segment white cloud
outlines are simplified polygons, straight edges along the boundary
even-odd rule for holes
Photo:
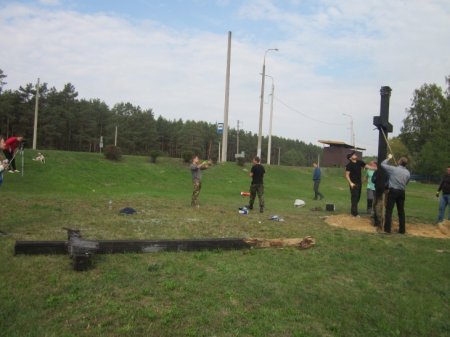
[[[391,121],[397,135],[414,90],[424,83],[444,84],[444,76],[449,75],[450,33],[449,25],[450,7],[443,1],[345,1],[322,1],[309,8],[302,7],[306,3],[292,0],[290,9],[280,7],[277,2],[259,0],[245,2],[238,14],[247,21],[267,25],[274,33],[269,40],[244,27],[238,27],[233,35],[232,47],[229,125],[234,127],[237,120],[243,121],[244,129],[257,132],[262,60],[266,48],[280,47],[279,53],[268,53],[266,61],[267,73],[275,77],[275,96],[296,110],[290,109],[275,100],[273,134],[314,143],[320,138],[350,141],[349,120],[342,113],[353,115],[357,143],[374,155],[378,138],[372,126],[373,116],[379,113],[379,87],[386,85],[392,86]],[[96,13],[88,14],[56,8],[50,10],[22,5],[0,6],[1,68],[7,75],[8,88],[15,89],[38,78],[61,90],[65,83],[71,82],[83,98],[99,98],[110,105],[125,101],[147,108],[166,118],[205,120],[210,122],[221,121],[223,117],[227,37],[227,29],[220,35],[198,29],[180,30],[165,26],[163,22],[130,20],[116,15]],[[265,105],[264,131],[268,129],[269,105]],[[318,123],[303,114],[329,123]],[[218,1],[219,5],[226,7],[229,1]]]
[[[447,56],[450,51],[450,46],[444,42],[450,39],[450,30],[448,24],[450,17],[450,5],[442,1],[434,1],[425,3],[421,1],[325,1],[314,11],[292,11],[284,12],[279,8],[274,8],[274,1],[255,0],[248,3],[241,13],[251,20],[269,20],[285,31],[287,37],[280,46],[280,58],[289,58],[290,64],[283,60],[283,69],[275,69],[275,73],[282,73],[281,79],[291,86],[282,88],[280,95],[291,98],[291,104],[306,108],[316,117],[340,119],[343,111],[354,115],[356,137],[361,146],[369,148],[374,154],[377,138],[369,139],[373,116],[379,113],[379,88],[384,85],[390,85],[393,90],[391,98],[391,118],[396,135],[399,131],[414,89],[426,82],[433,82],[443,86],[444,77],[449,70],[450,62]],[[339,137],[335,130],[323,126],[321,132],[329,132],[330,136]],[[284,81],[288,76],[296,80],[295,86],[291,81]],[[295,88],[302,91],[295,99]]]
[[[46,5],[55,6],[60,4],[60,0],[39,0],[39,4],[40,3],[44,5]]]

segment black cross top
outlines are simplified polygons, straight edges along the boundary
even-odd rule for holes
[[[374,116],[373,121],[374,127],[375,125],[378,129],[382,128],[385,133],[392,132],[393,130],[393,126],[389,122],[389,98],[391,94],[392,89],[388,86],[384,86],[380,88],[381,99],[380,112],[380,116]]]

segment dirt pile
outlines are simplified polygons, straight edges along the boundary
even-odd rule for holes
[[[326,217],[325,222],[332,226],[371,233],[377,233],[377,228],[372,225],[372,220],[368,217],[355,217],[345,214],[335,215]],[[406,233],[409,235],[426,237],[450,239],[450,221],[447,220],[437,225],[429,224],[415,224],[406,223]],[[393,220],[392,228],[394,232],[398,231],[398,223]]]

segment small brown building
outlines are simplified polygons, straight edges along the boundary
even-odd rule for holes
[[[351,145],[344,142],[338,141],[322,140],[318,141],[323,144],[328,146],[323,148],[323,158],[321,164],[322,167],[344,167],[348,162],[347,155],[353,151],[356,151],[359,159],[362,159],[362,151],[365,150],[364,148],[354,147]]]

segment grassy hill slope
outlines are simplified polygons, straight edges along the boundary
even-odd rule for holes
[[[47,164],[43,165],[30,159],[34,156],[34,151],[25,151],[24,175],[5,173],[5,181],[0,190],[1,195],[5,198],[11,197],[18,198],[36,196],[55,198],[80,198],[102,202],[112,199],[132,199],[139,196],[151,198],[165,198],[167,203],[177,202],[189,204],[192,187],[188,165],[179,160],[170,158],[160,158],[156,164],[151,164],[147,157],[125,156],[123,161],[119,162],[108,161],[100,154],[51,151],[46,152]],[[294,199],[304,199],[312,207],[326,203],[334,203],[337,207],[338,212],[347,212],[349,208],[349,197],[348,188],[343,175],[343,169],[323,168],[321,190],[326,197],[323,202],[314,202],[311,177],[312,169],[306,168],[275,166],[266,166],[265,188],[268,209],[274,212],[292,210]],[[248,191],[250,180],[248,176],[250,163],[243,169],[234,163],[227,163],[213,166],[203,173],[203,188],[200,199],[203,206],[219,205],[227,210],[246,202],[238,195],[242,191]],[[408,218],[433,223],[437,213],[437,200],[433,194],[437,186],[414,183],[408,185],[406,206]],[[359,210],[365,211],[365,193],[364,188]],[[18,155],[18,167],[22,159]]]
[[[213,166],[204,173],[200,210],[190,208],[191,180],[188,166],[175,159],[163,158],[153,165],[144,157],[127,156],[119,163],[108,162],[99,154],[46,151],[47,165],[32,161],[34,151],[25,151],[25,175],[7,173],[0,191],[0,230],[9,233],[0,239],[0,336],[256,336],[409,336],[448,336],[450,309],[450,240],[363,233],[328,226],[322,219],[328,212],[312,212],[310,208],[335,203],[339,212],[348,213],[349,194],[341,169],[324,169],[321,190],[325,197],[323,201],[312,201],[312,168],[266,167],[266,214],[238,215],[238,207],[248,202],[238,194],[249,189],[249,173],[233,163]],[[94,268],[85,272],[73,272],[68,256],[14,256],[14,240],[63,240],[67,237],[63,227],[79,228],[87,239],[133,239],[231,237],[291,238],[312,235],[318,244],[309,250],[284,249],[101,255],[94,257]],[[408,186],[406,208],[407,222],[434,222],[438,204],[434,196],[435,186],[412,183]],[[139,213],[131,216],[120,216],[117,211],[126,206],[135,208]],[[298,198],[306,200],[306,207],[296,209],[292,203]],[[268,219],[271,214],[283,215],[285,222],[275,222]],[[365,193],[359,207],[365,209]]]

